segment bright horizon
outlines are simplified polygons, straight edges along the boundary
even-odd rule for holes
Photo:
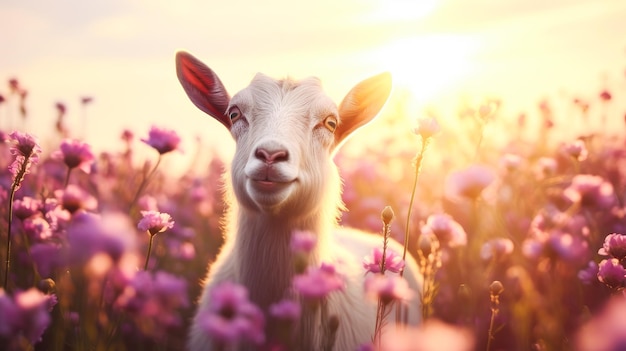
[[[355,83],[381,71],[392,71],[396,90],[410,91],[414,113],[408,119],[416,119],[428,107],[448,109],[464,97],[479,99],[486,96],[501,98],[511,117],[524,110],[532,110],[540,98],[568,95],[592,99],[605,87],[622,103],[625,91],[626,39],[622,22],[626,15],[626,3],[618,0],[586,1],[498,1],[426,0],[417,2],[404,0],[358,0],[305,2],[278,0],[264,2],[238,1],[211,4],[194,1],[134,1],[86,2],[68,0],[55,4],[28,0],[0,4],[0,29],[4,34],[0,59],[0,95],[8,96],[7,80],[16,77],[28,91],[29,122],[26,129],[43,139],[52,132],[56,115],[54,104],[60,101],[68,106],[67,123],[74,136],[81,137],[80,96],[93,96],[94,102],[87,108],[87,140],[97,150],[116,150],[122,129],[131,129],[138,138],[145,137],[151,125],[175,129],[183,138],[188,157],[192,153],[195,135],[200,135],[206,144],[231,151],[233,145],[226,131],[190,104],[177,80],[174,67],[174,55],[177,50],[189,51],[215,70],[232,94],[245,86],[257,71],[277,78],[318,76],[329,94],[338,102]],[[0,109],[0,128],[5,129],[8,109],[5,103]]]

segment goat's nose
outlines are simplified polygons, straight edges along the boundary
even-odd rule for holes
[[[265,163],[269,164],[277,162],[286,161],[288,158],[288,154],[287,150],[268,150],[264,148],[257,148],[255,152],[255,157],[260,160],[265,162]]]

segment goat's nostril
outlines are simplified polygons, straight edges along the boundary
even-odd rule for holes
[[[256,158],[263,161],[267,163],[272,163],[276,162],[287,161],[288,157],[288,153],[286,150],[270,151],[262,148],[258,148],[255,153]]]

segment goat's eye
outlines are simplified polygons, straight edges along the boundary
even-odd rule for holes
[[[333,132],[336,130],[337,126],[337,119],[333,116],[332,115],[325,118],[324,122],[323,122],[325,127],[332,132]]]
[[[239,119],[242,115],[242,114],[238,107],[234,106],[229,110],[228,115],[232,123]]]

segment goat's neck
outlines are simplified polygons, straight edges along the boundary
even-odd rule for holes
[[[307,218],[295,220],[287,218],[270,217],[266,215],[240,211],[235,246],[235,251],[238,255],[238,274],[241,283],[248,288],[251,300],[262,308],[266,308],[271,304],[287,297],[294,271],[293,256],[289,246],[293,230],[306,230],[315,233],[318,237],[317,245],[311,255],[309,264],[317,264],[325,255],[328,237],[334,223],[334,219],[319,218],[325,214],[318,213]]]

